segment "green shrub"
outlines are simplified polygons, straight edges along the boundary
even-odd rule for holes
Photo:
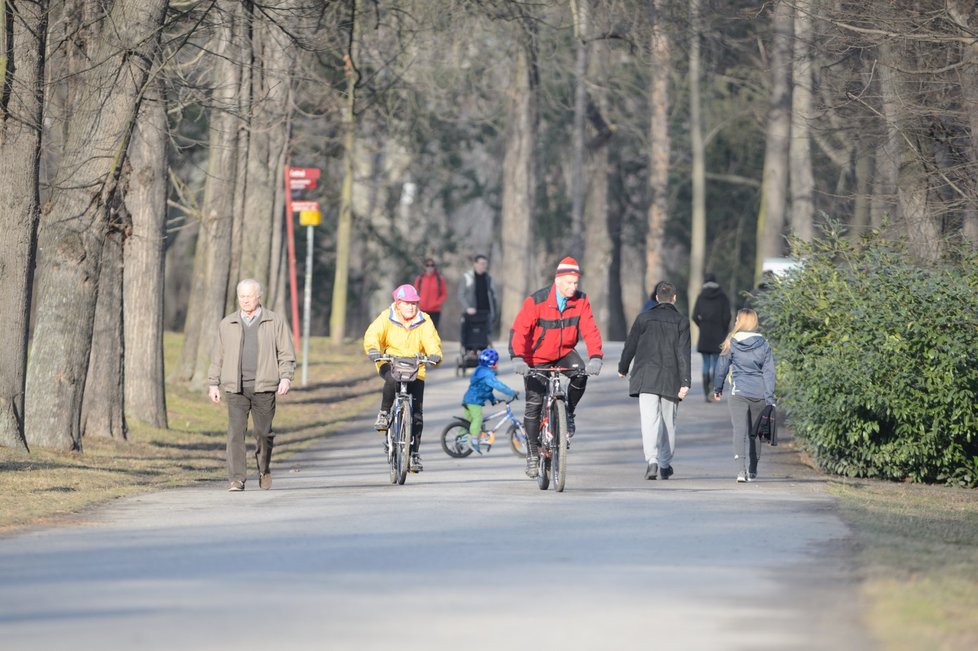
[[[912,260],[902,245],[871,234],[855,247],[835,232],[810,245],[797,245],[805,266],[776,281],[754,301],[778,362],[778,402],[804,446],[823,470],[847,476],[944,483],[972,487],[978,486],[978,404],[978,261],[973,252],[926,266]]]

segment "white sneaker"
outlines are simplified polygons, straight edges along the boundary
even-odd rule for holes
[[[736,481],[739,483],[742,483],[747,482],[747,473],[746,473],[742,471],[738,473]]]

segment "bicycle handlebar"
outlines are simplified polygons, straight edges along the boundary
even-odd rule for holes
[[[392,361],[398,358],[408,358],[417,359],[420,364],[436,364],[439,363],[432,360],[428,357],[429,356],[417,354],[413,356],[397,356],[386,354],[382,354],[377,359],[377,361]]]
[[[560,367],[552,366],[550,367],[530,367],[527,371],[527,375],[536,375],[545,378],[554,373],[562,373],[568,371],[577,371],[579,375],[590,375],[585,368],[579,367]]]

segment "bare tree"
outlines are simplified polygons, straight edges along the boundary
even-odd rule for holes
[[[769,61],[771,80],[765,141],[766,145],[762,183],[762,201],[757,223],[757,253],[755,265],[755,282],[759,281],[764,258],[782,255],[784,242],[783,233],[788,182],[788,154],[791,118],[791,88],[790,84],[792,51],[793,7],[786,0],[779,0],[775,5],[772,18],[772,36]]]
[[[811,241],[813,234],[813,202],[814,180],[812,165],[809,126],[812,116],[812,75],[810,50],[812,33],[811,22],[812,0],[796,0],[794,20],[794,47],[791,110],[791,135],[789,149],[791,200],[791,224],[794,235],[804,241]]]
[[[665,21],[664,8],[667,0],[652,0],[649,5],[650,43],[648,67],[650,72],[649,104],[650,108],[649,131],[649,185],[651,199],[648,210],[648,228],[645,247],[646,257],[645,287],[651,292],[657,282],[665,278],[665,268],[662,252],[664,248],[664,229],[668,218],[669,200],[668,180],[670,167],[669,102],[668,89],[672,50],[670,34]]]
[[[163,93],[158,82],[148,87],[129,149],[129,171],[124,199],[126,210],[131,219],[131,232],[125,243],[123,279],[123,311],[125,354],[125,408],[127,416],[160,428],[168,427],[166,407],[163,357],[164,246],[166,222],[168,131]]]
[[[702,129],[701,94],[700,95],[701,73],[700,41],[702,30],[700,0],[690,0],[689,6],[690,18],[689,70],[690,120],[690,145],[692,161],[691,181],[692,190],[689,278],[687,288],[688,312],[692,315],[694,299],[703,283],[706,242],[706,189],[705,185],[706,155]],[[691,323],[691,337],[696,340],[698,329],[695,323]]]
[[[356,93],[360,72],[356,67],[359,24],[358,0],[352,0],[349,28],[349,42],[344,61],[347,86],[346,108],[342,125],[344,149],[343,160],[343,174],[338,225],[337,224],[336,262],[330,321],[330,338],[335,343],[342,343],[345,334],[347,310],[347,295],[349,275],[351,239],[353,218],[352,209],[353,201],[354,167],[356,140]]]
[[[92,58],[81,68],[72,71],[78,82],[71,113],[65,117],[65,139],[58,171],[52,182],[51,201],[46,207],[39,236],[40,265],[37,318],[27,377],[26,430],[28,443],[60,449],[81,449],[80,419],[83,388],[87,371],[98,288],[99,266],[112,201],[147,78],[166,9],[167,0],[120,0],[101,6],[97,22],[91,25],[95,39],[91,46]]]
[[[108,227],[109,231],[104,239],[99,271],[98,290],[89,360],[81,406],[80,431],[82,436],[103,436],[124,440],[129,437],[124,405],[124,360],[125,352],[123,318],[123,251],[130,226],[129,217],[115,199],[116,207],[112,208]]]
[[[48,0],[37,0],[17,3],[5,2],[0,17],[0,157],[0,233],[0,290],[5,298],[5,342],[0,351],[0,445],[26,448],[24,417],[28,338],[39,213],[38,181],[43,108],[44,56],[48,14]]]
[[[518,33],[508,111],[508,124],[503,169],[501,226],[502,258],[501,272],[497,276],[500,299],[501,324],[512,324],[535,277],[534,270],[533,218],[536,194],[537,172],[535,154],[537,142],[539,80],[534,36],[536,27],[529,16],[521,14],[517,26]]]

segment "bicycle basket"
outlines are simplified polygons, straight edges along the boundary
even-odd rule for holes
[[[391,375],[394,380],[398,382],[411,382],[417,378],[419,367],[419,362],[417,358],[411,357],[396,357],[391,364]]]

